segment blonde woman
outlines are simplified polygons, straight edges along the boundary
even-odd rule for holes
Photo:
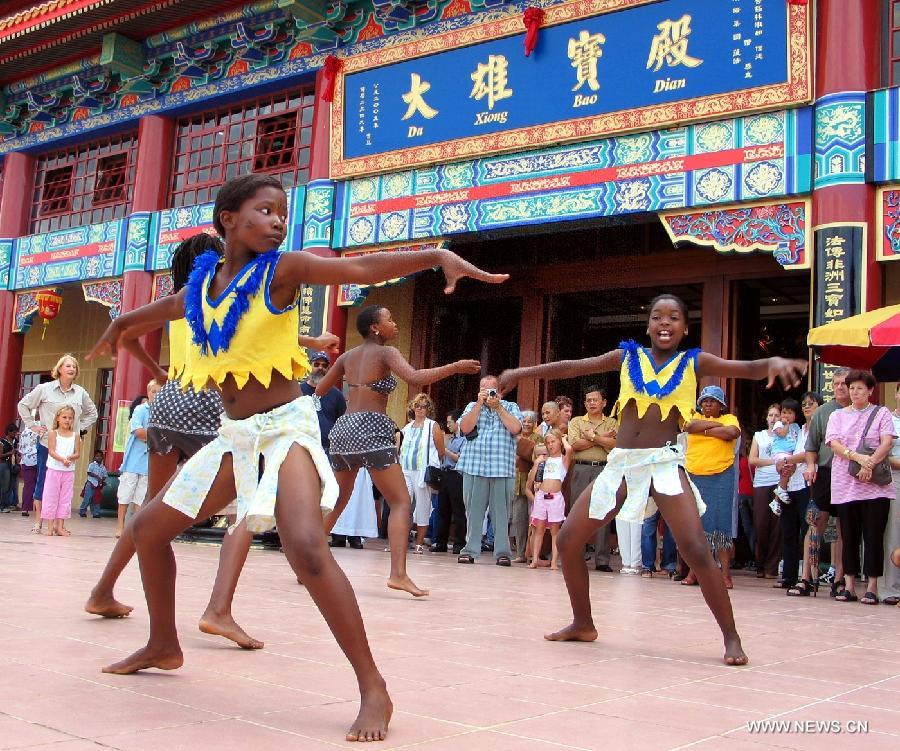
[[[18,402],[18,412],[23,425],[39,435],[37,450],[37,473],[33,498],[35,513],[35,522],[31,532],[41,533],[41,506],[48,455],[48,435],[58,411],[63,406],[70,406],[75,412],[73,431],[82,436],[96,422],[98,414],[96,407],[85,389],[75,383],[80,371],[78,360],[71,354],[67,353],[60,357],[50,374],[54,380],[38,385]],[[38,418],[33,417],[36,410]]]
[[[443,432],[438,424],[433,418],[433,402],[427,394],[419,393],[409,402],[408,407],[413,413],[413,419],[402,430],[403,438],[400,450],[400,462],[409,495],[413,504],[413,521],[416,527],[416,533],[414,553],[422,555],[425,551],[424,540],[431,516],[432,506],[431,501],[432,487],[425,483],[425,475],[427,467],[439,467],[445,453]]]

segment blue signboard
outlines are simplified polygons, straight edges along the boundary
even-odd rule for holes
[[[644,123],[636,113],[647,108],[668,107],[650,119],[654,126],[781,104],[790,96],[809,97],[807,64],[799,80],[792,80],[792,66],[788,56],[791,22],[805,31],[807,19],[805,6],[791,6],[783,0],[664,0],[542,27],[536,51],[528,58],[523,53],[524,30],[517,16],[520,33],[417,58],[414,47],[402,61],[377,67],[378,58],[356,73],[361,63],[349,57],[343,81],[341,162],[367,160],[360,169],[332,170],[333,176],[378,170],[378,155],[499,134],[519,133],[519,147],[537,145],[529,130],[555,123],[584,122],[584,127],[558,131],[555,141],[641,128]],[[437,153],[429,150],[432,162],[453,157],[453,148]],[[773,86],[783,88],[775,97],[752,96]],[[694,111],[690,104],[713,97],[712,106]],[[495,150],[515,148],[518,139],[510,137]],[[566,17],[556,6],[545,11],[550,18]],[[465,149],[458,155],[467,157],[486,151]],[[391,162],[388,170],[407,165]],[[744,94],[728,102],[725,95]],[[791,83],[800,85],[798,90],[788,92]],[[498,33],[513,26],[498,26]],[[481,145],[491,151],[490,141]]]

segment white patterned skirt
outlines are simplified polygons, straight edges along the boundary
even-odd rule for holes
[[[651,485],[656,492],[669,496],[681,495],[682,491],[680,476],[684,463],[684,453],[679,445],[667,445],[659,448],[633,449],[615,448],[609,453],[606,466],[594,482],[590,500],[589,517],[602,520],[615,508],[617,491],[625,479],[627,494],[626,499],[616,518],[625,521],[642,522],[645,517],[652,516],[658,509],[650,493]],[[700,517],[705,513],[706,507],[697,488],[688,476],[688,484],[693,493]]]
[[[318,417],[311,397],[303,396],[270,411],[234,421],[223,414],[217,438],[199,450],[184,466],[166,493],[164,503],[195,520],[217,476],[224,454],[231,454],[237,495],[237,519],[233,529],[246,517],[248,530],[254,533],[264,532],[275,527],[275,511],[279,471],[291,447],[297,444],[308,450],[319,477],[322,492],[321,507],[324,513],[334,508],[339,489],[321,444]],[[259,474],[260,456],[264,458],[264,472]]]

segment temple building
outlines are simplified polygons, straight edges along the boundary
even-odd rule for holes
[[[807,356],[808,327],[900,301],[900,103],[900,0],[109,0],[5,0],[0,27],[0,423],[14,418],[16,403],[67,350],[82,359],[79,381],[91,394],[102,416],[88,443],[114,457],[116,419],[150,377],[132,357],[86,363],[83,358],[113,316],[171,293],[170,254],[182,238],[212,230],[212,204],[224,180],[253,171],[277,176],[289,194],[290,228],[282,250],[336,256],[387,250],[447,247],[491,271],[510,272],[510,282],[496,287],[463,281],[455,295],[444,296],[440,274],[427,273],[376,287],[306,287],[299,293],[303,333],[334,332],[356,344],[355,317],[362,304],[385,305],[400,325],[399,349],[419,368],[475,356],[494,374],[507,367],[600,354],[624,339],[645,337],[648,301],[664,290],[682,296],[691,308],[689,344],[726,357]],[[780,395],[753,384],[726,384],[734,410],[758,428],[767,403]],[[516,397],[524,409],[562,392],[576,399],[591,377],[578,382],[522,383]],[[441,411],[464,405],[476,391],[477,377],[446,380],[430,389]],[[168,341],[164,331],[144,342],[166,364]],[[826,391],[828,367],[814,364],[808,385]],[[406,387],[392,395],[391,415],[403,421]]]

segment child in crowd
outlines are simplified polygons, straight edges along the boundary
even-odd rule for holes
[[[52,536],[69,536],[70,532],[65,527],[65,519],[70,518],[74,487],[75,464],[80,455],[81,445],[81,437],[74,431],[75,411],[71,406],[63,406],[57,410],[53,425],[48,437],[48,453],[41,518],[48,521],[48,534]]]
[[[94,454],[93,461],[88,465],[86,481],[81,494],[83,500],[79,509],[80,517],[85,517],[90,506],[92,518],[98,518],[100,514],[101,493],[109,474],[103,463],[103,452],[98,450]]]
[[[148,383],[146,400],[134,406],[129,423],[129,436],[126,443],[121,467],[117,494],[118,508],[116,538],[121,537],[128,514],[132,515],[138,511],[145,500],[149,470],[147,431],[150,419],[150,405],[162,387],[155,379]]]
[[[17,507],[17,488],[18,474],[17,451],[17,441],[19,430],[16,423],[11,423],[6,426],[4,437],[0,437],[0,513],[9,513]]]
[[[266,531],[275,525],[290,565],[303,582],[354,669],[361,695],[360,712],[345,737],[351,741],[384,740],[393,709],[384,680],[374,663],[352,586],[330,555],[321,514],[334,506],[338,489],[321,443],[313,399],[301,395],[298,380],[309,372],[308,358],[296,341],[299,324],[298,291],[302,284],[326,285],[342,283],[371,284],[442,266],[448,295],[464,275],[497,284],[507,276],[486,274],[447,250],[383,253],[347,258],[322,258],[309,253],[277,253],[287,233],[287,196],[278,178],[250,173],[228,181],[219,190],[213,211],[213,224],[226,243],[223,258],[212,252],[197,258],[187,285],[180,292],[118,317],[109,327],[88,357],[115,352],[117,344],[129,331],[185,317],[192,335],[181,383],[199,388],[212,384],[221,390],[225,409],[218,437],[193,454],[179,475],[134,518],[131,530],[137,550],[150,617],[150,637],[144,648],[103,670],[124,675],[152,667],[172,670],[184,664],[175,621],[175,562],[171,541],[191,524],[222,511],[237,494],[238,516],[252,533]]]
[[[543,479],[544,463],[548,455],[548,450],[541,437],[542,442],[534,445],[532,455],[532,466],[527,476],[524,489],[528,504],[529,529],[525,549],[526,563],[528,563],[527,557],[533,543],[534,535],[534,526],[531,520],[537,489]],[[538,566],[549,565],[538,556],[533,562]]]
[[[706,507],[684,470],[684,452],[676,437],[691,416],[697,396],[697,380],[705,377],[767,379],[770,387],[779,378],[785,387],[795,387],[808,367],[806,361],[771,358],[754,361],[731,361],[694,349],[681,352],[678,348],[688,331],[688,311],[684,301],[668,293],[651,300],[647,333],[652,344],[648,349],[628,340],[614,350],[600,356],[515,369],[500,374],[501,391],[506,394],[521,380],[529,378],[563,379],[619,370],[621,379],[620,394],[613,413],[620,420],[616,447],[610,452],[606,468],[574,504],[559,537],[560,558],[573,612],[572,624],[544,638],[553,641],[593,641],[599,636],[592,620],[588,573],[583,554],[585,544],[617,515],[624,520],[639,522],[658,508],[671,529],[681,554],[699,581],[702,592],[723,633],[726,665],[743,665],[748,662],[736,628],[728,592],[711,553],[700,518]]]
[[[780,418],[773,426],[773,437],[770,447],[771,458],[778,462],[787,460],[798,451],[797,444],[801,431],[798,421],[801,411],[800,403],[790,397],[782,400]],[[790,475],[781,472],[778,486],[774,489],[775,498],[770,505],[775,516],[781,515],[781,504],[787,504],[792,503],[787,490],[790,479]]]
[[[551,429],[544,437],[546,452],[537,460],[543,467],[541,481],[535,484],[534,501],[531,513],[531,524],[534,528],[533,541],[532,562],[529,568],[537,568],[546,526],[550,528],[552,548],[550,568],[558,571],[558,561],[557,538],[560,527],[565,518],[565,499],[562,493],[562,486],[573,458],[574,452],[566,436],[556,429]]]

